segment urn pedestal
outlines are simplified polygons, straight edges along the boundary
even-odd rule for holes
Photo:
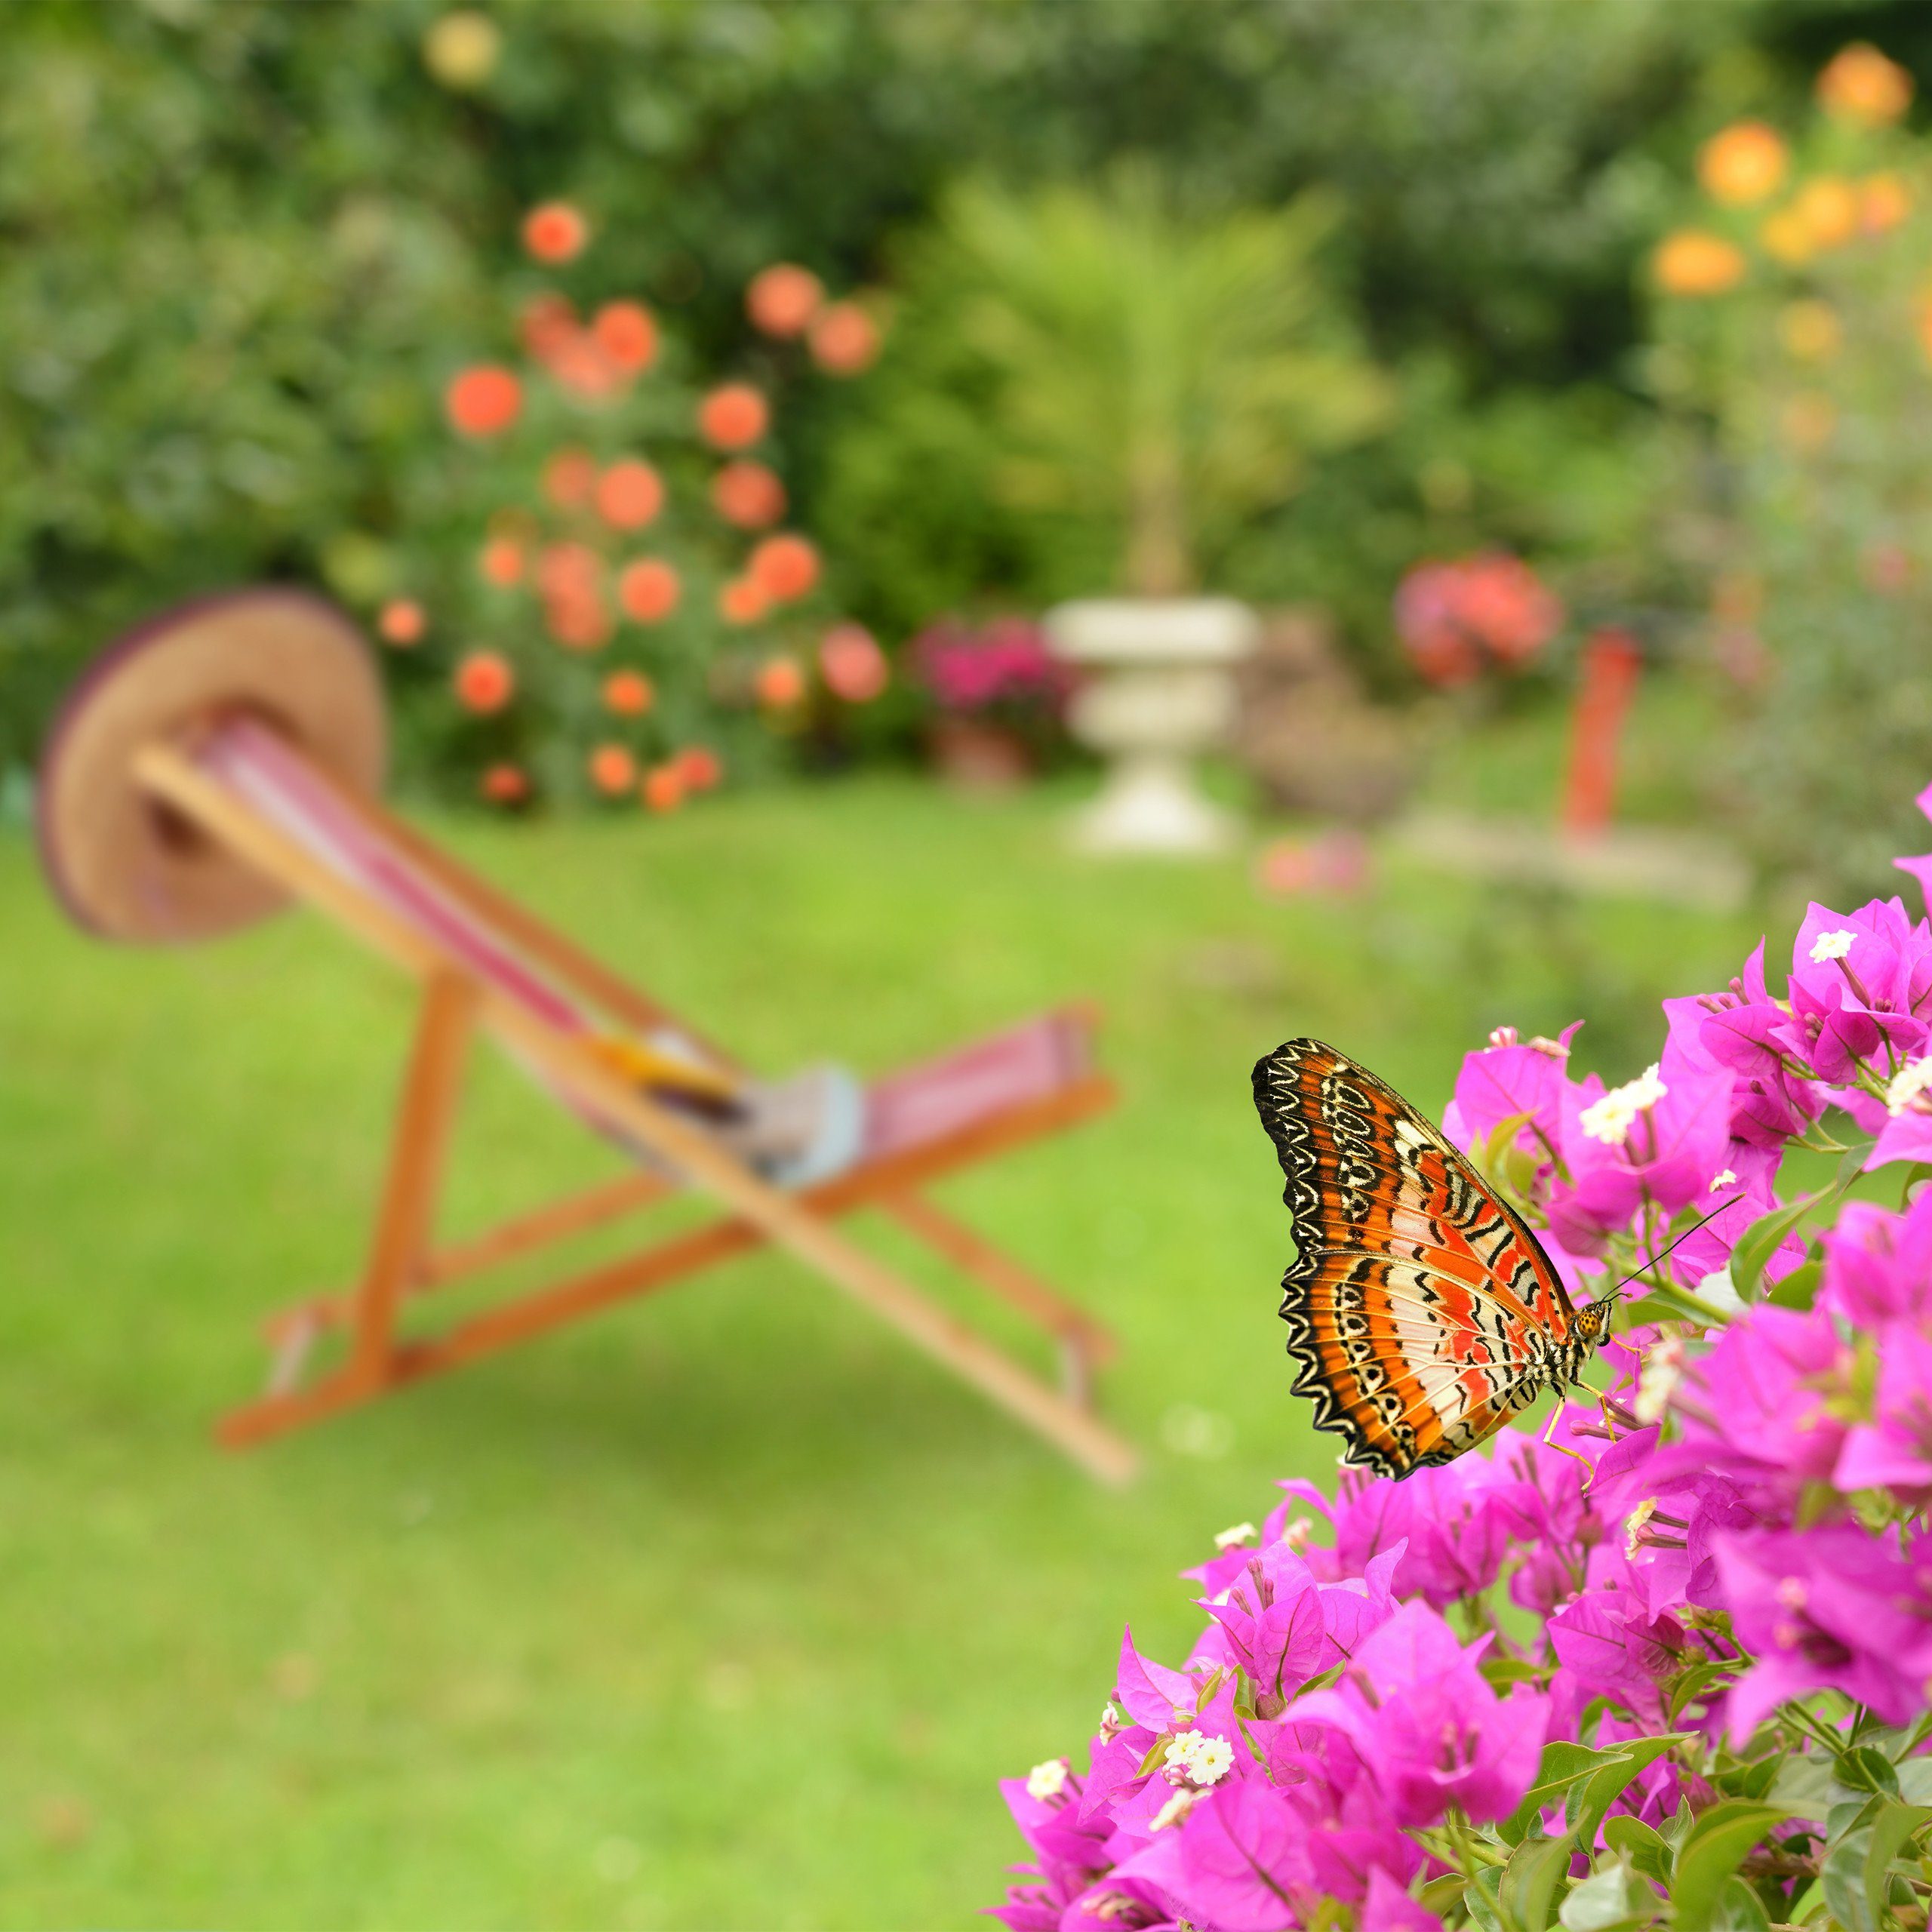
[[[1097,852],[1201,854],[1224,849],[1236,836],[1238,822],[1201,793],[1192,761],[1227,735],[1235,710],[1232,668],[1254,650],[1259,626],[1254,612],[1232,598],[1083,600],[1062,605],[1048,614],[1044,623],[1054,653],[1086,674],[1069,714],[1074,737],[1109,761],[1101,792],[1075,820],[1073,837],[1081,848]]]

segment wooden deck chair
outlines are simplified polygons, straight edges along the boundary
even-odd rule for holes
[[[269,1387],[219,1425],[223,1443],[250,1445],[668,1284],[765,1243],[782,1247],[1104,1481],[1125,1480],[1134,1452],[1093,1414],[1093,1372],[1115,1346],[1103,1327],[925,1195],[928,1183],[1009,1147],[1092,1116],[1112,1103],[1112,1086],[1091,1063],[1091,1016],[1063,1010],[861,1089],[848,1080],[766,1088],[669,1011],[452,859],[377,803],[387,734],[380,685],[361,635],[340,612],[301,592],[260,589],[205,601],[161,617],[109,649],[75,688],[49,737],[38,791],[41,850],[50,881],[70,915],[94,934],[140,943],[191,941],[251,922],[293,897],[306,902],[416,977],[422,1002],[366,1266],[354,1287],[305,1300],[272,1317]],[[638,1171],[448,1245],[435,1242],[436,1199],[469,1040],[481,1030],[587,1124],[636,1156]],[[405,1331],[404,1303],[689,1189],[712,1198],[718,1218],[429,1333]],[[837,1222],[861,1207],[878,1209],[1048,1334],[1060,1347],[1064,1386],[1044,1382],[847,1236]],[[311,1373],[314,1346],[333,1334],[342,1345],[330,1367]]]

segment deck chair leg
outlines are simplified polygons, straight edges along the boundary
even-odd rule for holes
[[[399,1303],[428,1251],[472,1018],[475,998],[467,983],[453,974],[438,973],[428,980],[395,1127],[389,1170],[366,1272],[356,1297],[349,1370],[360,1382],[380,1381],[389,1358]]]
[[[229,1446],[240,1446],[274,1432],[295,1417],[325,1414],[363,1398],[390,1378],[397,1310],[427,1251],[476,1001],[469,984],[451,973],[436,973],[428,977],[394,1130],[390,1159],[368,1260],[352,1300],[349,1356],[337,1371],[306,1389],[299,1386],[303,1361],[316,1330],[300,1331],[275,1357],[269,1391],[262,1398],[224,1417],[217,1433]]]

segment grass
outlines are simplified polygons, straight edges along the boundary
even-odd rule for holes
[[[1587,906],[1388,869],[1359,900],[1263,900],[1241,859],[1192,867],[1077,863],[1057,843],[1054,794],[980,805],[886,779],[724,799],[672,821],[438,827],[469,857],[767,1067],[828,1055],[878,1069],[1076,993],[1099,995],[1125,1104],[1104,1122],[984,1168],[944,1195],[1121,1331],[1105,1406],[1148,1454],[1137,1487],[1105,1494],[791,1263],[764,1257],[246,1457],[214,1451],[207,1426],[260,1376],[254,1321],[279,1298],[353,1272],[409,1014],[405,988],[306,915],[205,949],[152,954],[96,946],[59,924],[20,840],[0,841],[0,1500],[8,1590],[0,1632],[0,1927],[246,1925],[260,1932],[379,1927],[895,1928],[962,1922],[1019,1852],[993,1782],[1086,1737],[1124,1620],[1157,1654],[1180,1651],[1198,1621],[1174,1576],[1223,1523],[1262,1513],[1276,1478],[1331,1466],[1288,1393],[1273,1292],[1289,1244],[1278,1177],[1245,1092],[1254,1057],[1294,1032],[1331,1037],[1438,1109],[1462,1051],[1500,1021],[1546,1032],[1587,1013],[1583,1058],[1624,1078],[1654,1053],[1656,998],[1727,978],[1758,924],[1633,904]],[[598,1171],[606,1157],[506,1071],[478,1078],[452,1186],[451,1221],[475,1223]]]

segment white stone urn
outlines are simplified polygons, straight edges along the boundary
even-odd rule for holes
[[[1048,613],[1044,624],[1054,654],[1089,674],[1074,699],[1069,719],[1074,736],[1109,760],[1103,789],[1075,821],[1075,842],[1091,851],[1188,854],[1220,851],[1236,836],[1236,820],[1201,795],[1191,761],[1228,732],[1235,704],[1232,667],[1255,649],[1259,622],[1249,607],[1230,598],[1081,600],[1061,605]]]

